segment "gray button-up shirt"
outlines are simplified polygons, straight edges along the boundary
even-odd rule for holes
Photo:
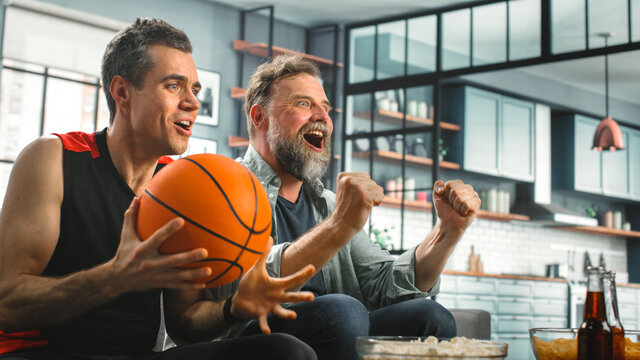
[[[340,293],[349,295],[359,300],[371,311],[404,300],[435,295],[439,290],[440,278],[429,292],[423,292],[415,287],[415,248],[408,250],[396,258],[373,243],[364,231],[360,231],[321,269],[327,293]],[[281,182],[276,173],[250,144],[244,158],[236,159],[255,174],[267,192],[274,216],[272,231],[272,236],[277,243],[277,236],[275,216],[275,207]],[[312,184],[305,183],[311,196],[316,223],[320,223],[329,216],[335,206],[335,194],[324,188],[320,180],[316,179]],[[267,261],[267,270],[271,276],[280,277],[282,251],[291,243],[283,243],[273,246]]]

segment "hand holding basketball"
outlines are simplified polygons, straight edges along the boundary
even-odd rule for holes
[[[248,169],[231,159],[219,155],[207,154],[196,154],[172,162],[156,174],[142,195],[137,220],[137,230],[141,239],[146,240],[156,231],[176,217],[184,218],[184,225],[161,244],[158,251],[165,254],[180,253],[198,248],[205,248],[209,256],[197,262],[181,265],[182,268],[211,268],[211,274],[199,280],[206,283],[209,288],[223,285],[234,280],[251,268],[265,250],[271,229],[271,208],[266,193],[257,178]]]

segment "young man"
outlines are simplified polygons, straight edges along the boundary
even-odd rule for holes
[[[189,281],[209,275],[211,268],[180,270],[178,266],[212,256],[204,248],[165,256],[158,252],[159,245],[183,226],[184,220],[176,217],[143,242],[138,236],[135,227],[139,196],[163,161],[162,155],[184,153],[200,105],[196,97],[200,87],[188,36],[160,19],[139,19],[118,34],[109,44],[103,57],[102,78],[111,115],[109,128],[92,134],[72,133],[41,137],[26,147],[16,160],[0,216],[0,352],[5,359],[228,359],[270,356],[274,359],[314,359],[316,354],[306,345],[293,337],[259,335],[253,338],[208,342],[227,330],[233,318],[259,318],[267,333],[266,316],[270,311],[283,318],[295,318],[295,313],[280,307],[279,303],[309,301],[314,297],[308,293],[285,293],[286,289],[302,284],[314,271],[311,266],[285,279],[270,279],[264,267],[266,253],[240,282],[238,292],[228,299],[205,300],[202,284]],[[174,339],[188,344],[160,353],[153,353],[160,320],[160,290],[164,288],[164,304],[167,329]]]
[[[315,302],[291,305],[298,315],[297,321],[284,321],[269,316],[269,324],[274,331],[293,334],[312,346],[320,359],[357,359],[354,343],[357,335],[391,335],[452,337],[456,335],[455,321],[449,312],[437,303],[425,298],[438,293],[439,276],[450,254],[479,209],[480,201],[472,187],[458,180],[447,182],[437,181],[434,185],[434,206],[440,221],[421,244],[395,259],[372,243],[362,229],[372,208],[383,200],[383,189],[363,173],[342,173],[338,177],[336,194],[324,189],[320,180],[330,161],[329,144],[333,126],[329,116],[330,104],[318,79],[320,75],[316,66],[296,56],[280,56],[258,68],[252,77],[248,88],[245,106],[251,143],[241,162],[256,174],[269,194],[274,212],[273,238],[276,244],[271,251],[268,268],[274,276],[287,276],[310,263],[320,270],[302,289],[315,292]],[[257,324],[253,323],[244,331],[245,335],[258,333]]]

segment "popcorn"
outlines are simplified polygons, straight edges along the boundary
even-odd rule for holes
[[[506,356],[506,351],[495,342],[472,339],[468,339],[464,337],[456,337],[448,341],[440,341],[435,337],[431,336],[425,339],[418,339],[409,341],[395,340],[381,340],[374,343],[368,354],[362,356],[362,360],[382,360],[401,359],[405,360],[420,359],[439,359],[453,356],[458,357],[463,356],[478,357],[501,356]]]

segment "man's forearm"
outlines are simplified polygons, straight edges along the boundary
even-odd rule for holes
[[[233,324],[227,324],[223,315],[223,308],[225,300],[220,301],[202,300],[193,304],[182,314],[172,322],[170,318],[167,318],[167,328],[173,340],[179,343],[190,343],[211,340],[219,336]]]
[[[341,226],[339,221],[337,221],[332,216],[310,230],[286,248],[282,253],[281,266],[281,272],[280,276],[286,276],[292,274],[309,264],[313,264],[317,271],[318,271],[338,253],[338,251],[360,230],[350,229],[345,226]]]
[[[455,248],[458,241],[465,232],[462,230],[451,230],[445,229],[439,221],[432,231],[418,247],[415,252],[416,262],[416,271],[415,284],[417,288],[424,292],[428,291],[434,286],[442,271],[449,257]]]
[[[23,274],[16,277],[0,286],[0,330],[7,333],[28,330],[32,330],[56,324],[76,317],[92,308],[103,304],[117,297],[120,293],[110,276],[108,266],[104,264],[88,270],[82,271],[60,278],[43,277]]]

